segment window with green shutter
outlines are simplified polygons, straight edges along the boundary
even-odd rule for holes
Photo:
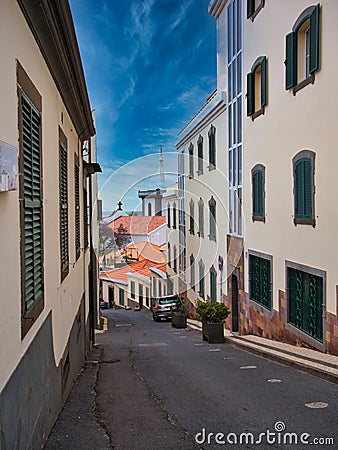
[[[252,217],[253,221],[265,221],[265,168],[262,164],[257,164],[252,170]]]
[[[194,148],[192,143],[191,143],[188,150],[189,154],[189,177],[192,178],[193,178],[194,174]]]
[[[323,277],[307,272],[290,267],[287,267],[288,305],[288,316],[287,318],[288,322],[303,332],[320,342],[323,342],[323,306],[324,300]]]
[[[80,213],[80,172],[78,163],[75,161],[74,169],[75,191],[75,241],[76,259],[78,259],[80,255],[81,239],[81,232],[80,228],[81,224]]]
[[[305,150],[298,153],[293,159],[294,194],[294,224],[306,224],[315,226],[314,203],[314,196],[315,192],[314,183],[314,171],[315,153],[309,150]]]
[[[204,260],[200,260],[199,265],[199,296],[204,299],[205,295],[205,267],[203,261]]]
[[[59,148],[59,198],[60,206],[59,204],[60,212],[60,245],[61,267],[61,282],[66,277],[69,272],[69,246],[68,223],[68,157],[65,138],[61,130],[59,130],[60,139]]]
[[[216,135],[215,137],[216,131],[216,129],[212,124],[208,133],[209,143],[209,170],[211,170],[215,169],[216,165]]]
[[[209,201],[209,236],[208,236],[210,240],[216,240],[216,202],[213,196],[212,195]]]
[[[173,215],[173,228],[176,229],[177,227],[177,212],[176,203],[174,203],[173,206],[173,211],[172,209]]]
[[[194,213],[195,205],[193,199],[191,199],[189,205],[189,230],[190,234],[195,234],[195,220]]]
[[[20,98],[20,174],[21,178],[20,189],[20,197],[22,232],[21,242],[22,256],[22,334],[25,335],[43,308],[44,287],[43,272],[43,225],[42,183],[41,140],[41,114],[26,94],[22,92]]]
[[[198,215],[199,221],[198,228],[199,226],[198,232],[198,236],[200,237],[204,237],[204,203],[202,198],[200,197],[198,204]]]
[[[314,82],[314,74],[319,68],[319,58],[320,16],[320,4],[307,7],[300,15],[296,21],[290,33],[286,37],[286,52],[285,67],[285,90],[293,89],[293,94],[305,86]]]
[[[211,303],[215,303],[217,300],[217,274],[215,268],[212,266],[210,270],[210,299]]]
[[[272,280],[271,257],[264,257],[258,256],[249,252],[249,295],[250,299],[270,310],[272,306]]]
[[[265,112],[265,108],[267,104],[267,60],[266,56],[259,56],[251,67],[251,71],[247,75],[247,116],[250,116],[253,120],[257,117]]]
[[[170,205],[168,202],[167,211],[167,225],[169,229],[171,226],[171,220],[170,209]]]
[[[203,172],[203,157],[204,159],[203,152],[203,137],[200,135],[197,142],[198,152],[198,172],[197,170],[198,175],[201,175]]]
[[[190,256],[190,269],[189,267],[190,273],[190,285],[193,290],[195,290],[195,259],[192,253]]]

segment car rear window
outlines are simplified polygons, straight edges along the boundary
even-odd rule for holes
[[[162,305],[176,303],[176,299],[160,299],[159,302],[160,305]]]

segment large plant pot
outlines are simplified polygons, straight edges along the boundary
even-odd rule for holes
[[[172,314],[172,327],[179,328],[186,328],[187,326],[187,315],[185,314],[176,314],[174,311]]]
[[[224,327],[223,323],[217,323],[203,322],[202,325],[202,329],[203,339],[204,341],[208,341],[208,343],[223,343],[225,342],[224,333]]]

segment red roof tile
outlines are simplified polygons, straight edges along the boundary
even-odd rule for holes
[[[142,260],[144,261],[139,261],[128,265],[105,272],[100,272],[100,279],[114,279],[126,282],[128,281],[127,273],[133,272],[133,273],[144,276],[149,278],[151,275],[150,268],[155,267],[165,272],[165,264],[154,263],[153,261],[147,260]]]
[[[147,236],[150,233],[162,225],[166,223],[166,218],[163,216],[122,216],[119,217],[109,224],[109,227],[114,229],[115,232],[119,227],[121,223],[126,230],[126,234]]]

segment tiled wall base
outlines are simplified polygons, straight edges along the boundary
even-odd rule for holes
[[[240,334],[244,335],[251,334],[278,341],[285,342],[290,344],[312,348],[317,348],[288,329],[286,325],[286,295],[284,291],[279,290],[279,311],[273,310],[270,312],[250,301],[247,293],[240,292]],[[330,313],[326,313],[326,323],[324,328],[326,341],[326,352],[331,354],[338,355],[338,329],[337,316]],[[231,310],[231,297],[224,297],[223,300]],[[231,313],[226,323],[226,328],[231,329]],[[338,286],[337,288],[337,309],[338,307]]]

